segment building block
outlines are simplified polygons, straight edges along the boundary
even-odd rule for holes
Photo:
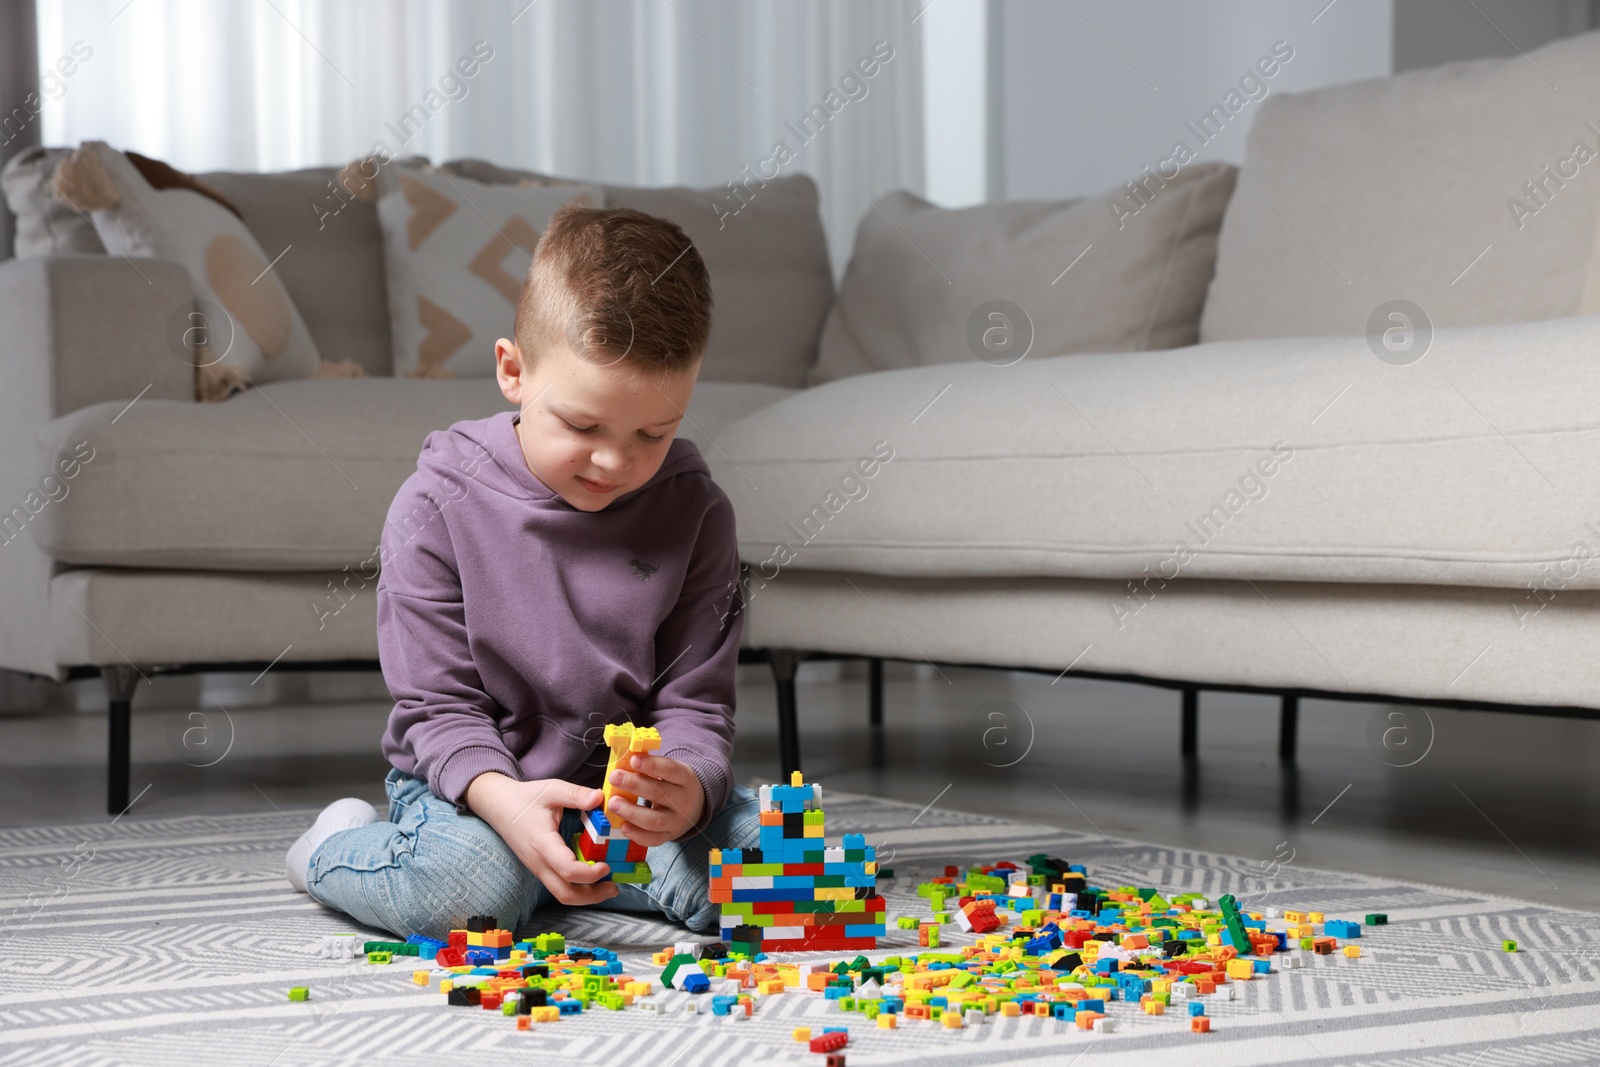
[[[292,987],[288,992],[288,1000],[295,1002],[306,1002],[309,998],[309,991],[308,987]]]
[[[1503,952],[1514,953],[1518,951],[1518,946],[1515,940],[1506,939],[1502,941],[1501,946]]]
[[[827,1030],[821,1034],[811,1038],[808,1045],[810,1051],[818,1053],[831,1053],[845,1047],[848,1042],[848,1033],[840,1030]]]

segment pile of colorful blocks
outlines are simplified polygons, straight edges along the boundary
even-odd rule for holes
[[[885,933],[885,900],[876,893],[877,869],[875,849],[860,834],[844,835],[841,847],[826,845],[820,785],[805,783],[797,770],[788,785],[760,786],[760,847],[755,849],[713,849],[710,854],[710,901],[721,904],[721,934],[733,952],[748,956],[777,951],[834,951],[877,947],[877,938]]]
[[[876,945],[876,933],[856,932],[855,916],[875,917],[876,924],[858,924],[882,932],[883,900],[872,890],[877,868],[870,849],[847,835],[845,849],[827,849],[821,839],[819,790],[796,779],[764,792],[762,856],[713,855],[712,894],[724,904],[723,929],[736,934],[735,944],[682,942],[651,958],[664,971],[654,980],[624,974],[615,953],[601,948],[570,949],[560,933],[517,939],[488,916],[475,917],[443,942],[413,935],[404,942],[365,942],[368,962],[389,963],[410,955],[434,965],[414,972],[414,982],[447,995],[450,1003],[502,1011],[524,1027],[592,1008],[666,1010],[665,990],[693,994],[673,1009],[748,1019],[765,998],[795,989],[818,994],[883,1029],[911,1019],[954,1030],[1000,1017],[1040,1016],[1099,1032],[1113,1031],[1119,1020],[1109,1006],[1120,1002],[1147,1016],[1181,1012],[1194,1032],[1210,1031],[1209,1002],[1233,1000],[1238,985],[1337,951],[1357,959],[1363,924],[1310,911],[1242,908],[1230,895],[1213,902],[1193,893],[1165,896],[1154,888],[1091,886],[1085,868],[1043,855],[944,873],[917,886],[932,914],[898,918],[900,929],[916,928],[929,950],[871,961],[864,953],[834,962],[781,960],[771,950],[823,948],[854,940]],[[948,923],[977,936],[974,944],[938,952],[938,931]],[[323,938],[320,955],[349,959],[354,938]],[[1365,927],[1386,925],[1387,915],[1367,914]],[[831,1027],[823,1044],[840,1044]]]

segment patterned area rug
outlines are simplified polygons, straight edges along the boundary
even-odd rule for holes
[[[789,1036],[795,1026],[849,1025],[848,1063],[941,1066],[996,1063],[1244,1065],[1294,1063],[1372,1067],[1466,1067],[1600,1063],[1600,915],[1406,883],[1286,866],[1265,886],[1255,861],[976,816],[833,793],[827,805],[830,835],[864,832],[900,877],[886,887],[890,916],[927,913],[915,883],[947,863],[990,862],[1044,851],[1087,865],[1095,885],[1135,884],[1202,893],[1248,895],[1253,906],[1319,907],[1335,917],[1387,911],[1389,926],[1366,931],[1362,958],[1312,957],[1304,968],[1237,985],[1237,1001],[1207,1000],[1215,1031],[1192,1035],[1183,1016],[1145,1017],[1126,1005],[1112,1005],[1122,1024],[1117,1034],[1093,1035],[1049,1018],[998,1019],[955,1032],[919,1021],[885,1032],[797,990],[774,997],[748,1022],[682,1012],[683,994],[668,992],[668,1015],[597,1010],[521,1033],[499,1014],[447,1005],[411,983],[411,967],[322,960],[313,955],[317,936],[357,929],[291,890],[282,875],[282,855],[312,812],[122,820],[97,824],[0,830],[0,1064],[228,1065],[570,1063],[605,1065],[822,1063]],[[647,954],[683,936],[676,928],[637,917],[558,909],[537,926],[565,932],[569,943],[614,947],[634,974],[655,974]],[[880,956],[915,945],[914,933],[892,929]],[[311,1001],[291,1004],[285,993],[293,985],[310,986]],[[1501,939],[1518,940],[1520,953],[1501,952]]]

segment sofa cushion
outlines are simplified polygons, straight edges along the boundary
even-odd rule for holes
[[[323,167],[281,173],[213,172],[198,176],[229,199],[239,210],[245,223],[271,257],[285,252],[273,267],[302,316],[322,356],[329,361],[351,360],[372,376],[390,376],[392,364],[381,233],[374,203],[354,197],[337,184],[339,168]]]
[[[76,153],[60,162],[50,184],[57,198],[88,214],[105,245],[131,260],[143,257],[175,261],[189,268],[197,300],[196,321],[212,320],[208,329],[182,328],[181,335],[203,337],[195,352],[197,398],[219,401],[250,384],[311,377],[321,366],[319,351],[287,289],[271,268],[279,253],[267,253],[231,203],[191,177],[155,160],[139,161],[101,141],[85,141]],[[226,331],[208,307],[225,311]]]
[[[995,203],[957,210],[943,209],[903,191],[885,195],[863,216],[839,295],[824,329],[813,384],[882,369],[983,359],[993,362],[1076,353],[1170,348],[1194,343],[1215,254],[1217,232],[1234,183],[1235,168],[1222,164],[1199,164],[1177,171],[1142,204],[1119,194],[1066,201]],[[1011,308],[990,307],[1003,299]]]
[[[497,339],[512,336],[517,305],[536,245],[552,216],[568,203],[594,208],[605,196],[598,186],[527,187],[508,184],[486,184],[461,176],[390,166],[379,177],[378,215],[383,232],[394,371],[397,376],[427,378],[494,377],[496,369],[494,352]]]
[[[802,174],[742,186],[743,195],[736,199],[725,189],[659,188],[605,185],[606,206],[630,208],[671,219],[683,228],[702,256],[712,281],[714,305],[712,330],[700,375],[701,381],[756,382],[787,387],[801,387],[816,358],[818,338],[833,298],[832,274],[814,181]],[[443,163],[437,169],[483,182],[540,187],[572,186],[579,183],[531,171],[504,167],[481,160],[463,159]]]
[[[17,258],[75,254],[104,254],[105,248],[89,218],[61,201],[52,193],[50,181],[58,164],[75,152],[69,148],[48,148],[36,145],[22,150],[5,162],[0,178],[7,204],[15,216],[14,253]]]
[[[1422,360],[1402,367],[1379,360],[1362,337],[1226,342],[1173,351],[1059,357],[998,368],[975,362],[878,373],[822,385],[763,409],[723,430],[707,460],[736,507],[742,556],[769,580],[786,568],[917,576],[1051,576],[1131,579],[1127,609],[1174,577],[1430,583],[1516,587],[1600,589],[1600,514],[1585,491],[1600,463],[1599,315],[1537,323],[1440,331]],[[1524,591],[1506,597],[1508,627]]]
[[[816,358],[818,339],[833,296],[833,279],[815,185],[807,175],[795,175],[752,186],[742,210],[733,215],[724,205],[730,196],[725,189],[651,188],[606,186],[607,206],[630,208],[671,219],[683,228],[701,255],[711,277],[714,305],[711,334],[700,375],[702,381],[760,383],[799,388]]]
[[[401,484],[413,471],[426,434],[465,419],[479,419],[509,408],[493,379],[439,381],[381,378],[281,382],[261,387],[214,405],[144,399],[129,406],[126,400],[91,405],[50,423],[41,431],[42,461],[52,469],[69,460],[77,472],[60,497],[45,504],[27,526],[48,556],[67,564],[272,571],[343,567],[368,559],[375,550],[388,507]],[[710,435],[790,391],[768,386],[715,382],[698,384],[680,433],[711,454]]]
[[[1600,265],[1595,256],[1600,197],[1596,139],[1600,134],[1600,33],[1588,33],[1509,58],[1450,64],[1383,79],[1265,100],[1251,130],[1239,184],[1221,233],[1217,267],[1201,326],[1202,341],[1251,337],[1361,334],[1380,305],[1395,299],[1413,302],[1439,327],[1544,319],[1600,311]]]

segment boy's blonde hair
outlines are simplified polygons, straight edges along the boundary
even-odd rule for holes
[[[537,245],[519,297],[514,327],[515,339],[525,359],[533,359],[541,349],[564,340],[581,359],[603,365],[624,363],[640,371],[672,374],[691,368],[704,353],[710,331],[712,296],[709,276],[701,257],[683,230],[672,221],[630,209],[597,209],[569,203],[552,216]]]

